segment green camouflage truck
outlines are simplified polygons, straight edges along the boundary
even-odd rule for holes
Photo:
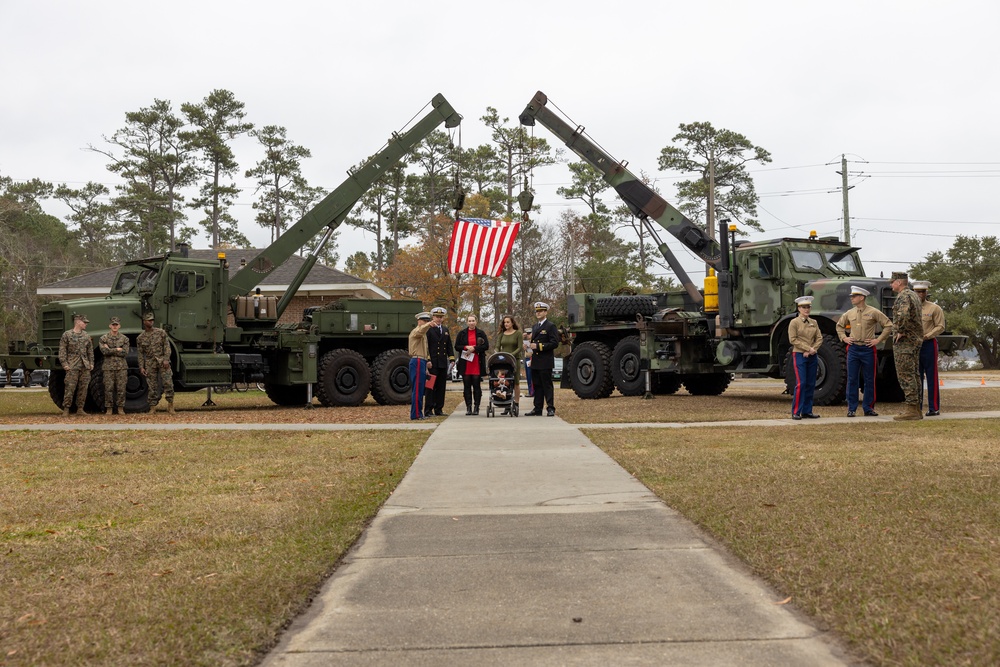
[[[362,165],[350,171],[347,179],[264,251],[231,274],[224,252],[215,260],[190,259],[184,249],[161,256],[130,261],[120,268],[108,296],[53,302],[42,306],[36,341],[11,341],[0,362],[7,369],[51,369],[48,390],[57,407],[62,405],[66,377],[57,357],[61,334],[73,326],[73,314],[84,314],[97,326],[91,335],[95,349],[95,366],[84,411],[104,411],[104,390],[98,341],[103,323],[119,316],[122,332],[131,338],[125,412],[147,411],[147,382],[138,369],[135,339],[142,330],[141,315],[150,311],[169,336],[175,390],[192,391],[239,382],[263,384],[270,399],[280,405],[309,404],[314,394],[323,406],[358,406],[370,392],[380,404],[403,404],[409,400],[407,337],[422,306],[417,300],[342,299],[320,309],[309,309],[298,324],[276,324],[315,263],[322,248],[356,203],[378,178],[439,126],[457,127],[462,119],[441,94],[433,98],[430,111],[407,130],[393,134],[387,144]],[[281,298],[260,296],[259,283],[325,228],[325,234]]]
[[[626,163],[615,160],[585,134],[582,127],[570,125],[548,107],[546,95],[538,91],[519,118],[523,125],[542,124],[600,173],[643,224],[684,287],[680,290],[657,294],[571,294],[567,303],[572,352],[566,369],[575,393],[583,399],[607,398],[615,389],[626,396],[676,393],[682,386],[693,395],[719,395],[726,390],[734,374],[784,378],[789,390],[794,388],[787,326],[796,314],[795,298],[805,295],[815,296],[811,316],[817,320],[825,338],[819,351],[815,399],[817,405],[837,404],[846,398],[846,348],[836,335],[836,322],[851,306],[849,294],[855,284],[869,291],[868,303],[890,315],[895,296],[887,279],[866,276],[857,247],[827,237],[787,238],[750,242],[737,240],[731,227],[716,241],[626,169]],[[653,220],[713,268],[703,288],[697,288],[653,227]],[[896,377],[890,340],[878,347],[876,390],[879,401],[899,401],[904,398]],[[951,354],[966,347],[967,337],[947,334],[938,337],[941,354]]]

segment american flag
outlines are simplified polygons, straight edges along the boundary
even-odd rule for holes
[[[477,218],[459,218],[455,222],[449,250],[449,272],[483,275],[498,277],[501,273],[510,254],[521,223]]]

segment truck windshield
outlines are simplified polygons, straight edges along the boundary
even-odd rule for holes
[[[852,253],[845,256],[840,253],[828,252],[826,255],[827,262],[840,271],[850,274],[861,275],[855,256]]]
[[[124,294],[132,290],[135,286],[137,281],[138,275],[137,271],[121,272],[111,292]]]
[[[819,271],[823,269],[824,265],[824,260],[822,256],[818,251],[797,249],[792,249],[791,252],[792,259],[796,267],[801,270],[814,270]]]

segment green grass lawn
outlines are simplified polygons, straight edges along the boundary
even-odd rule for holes
[[[995,420],[943,421],[925,420],[914,424],[871,423],[770,429],[747,427],[670,431],[644,429],[590,430],[587,435],[673,508],[700,525],[796,605],[847,640],[858,653],[878,665],[1000,665],[1000,449],[996,448],[1000,427]]]
[[[374,432],[308,433],[196,431],[166,432],[0,432],[0,665],[247,665],[274,644],[281,629],[303,608],[405,473],[429,434],[425,432]]]

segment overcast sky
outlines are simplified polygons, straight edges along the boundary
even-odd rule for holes
[[[996,0],[814,3],[810,2],[575,1],[437,2],[371,0],[367,3],[179,0],[163,3],[92,1],[0,0],[0,82],[0,174],[20,180],[35,178],[78,187],[89,181],[116,184],[102,156],[83,150],[123,126],[125,113],[151,105],[156,97],[173,103],[200,102],[212,89],[230,89],[245,105],[250,122],[285,126],[290,140],[313,151],[302,167],[311,184],[331,189],[342,183],[346,169],[374,151],[440,91],[464,117],[461,143],[468,148],[488,141],[489,133],[478,120],[489,105],[514,121],[536,90],[541,90],[610,153],[654,177],[665,198],[673,200],[672,175],[657,172],[657,157],[683,123],[702,121],[741,133],[772,153],[773,164],[753,168],[765,233],[745,235],[754,239],[843,231],[839,157],[851,159],[850,226],[870,276],[906,267],[936,249],[947,249],[956,235],[1000,235],[995,199],[1000,181],[1000,85],[1000,4]],[[553,191],[570,177],[561,164],[536,171],[538,220],[553,225],[566,205]],[[234,211],[244,233],[259,246],[267,245],[268,234],[253,222],[253,185],[241,176],[237,183],[247,187]],[[340,255],[373,250],[373,240],[357,232],[341,234]],[[250,139],[236,145],[242,173],[260,158]],[[701,267],[666,234],[690,272]],[[535,132],[562,146],[540,127]]]

